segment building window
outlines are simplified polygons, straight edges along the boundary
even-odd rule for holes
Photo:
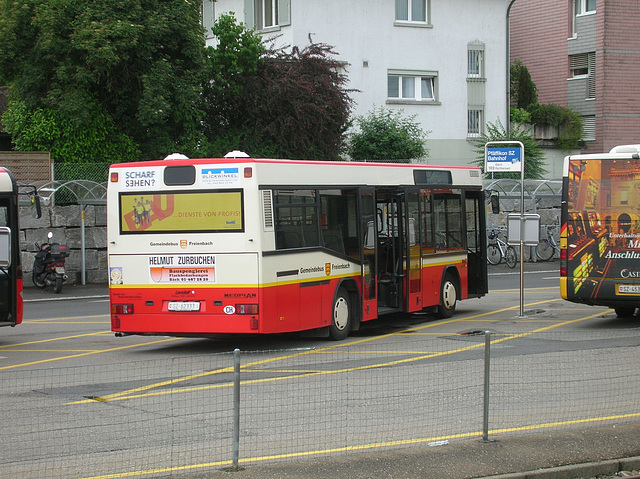
[[[575,10],[575,14],[578,15],[593,13],[596,11],[596,0],[574,0]]]
[[[484,78],[484,63],[483,61],[484,51],[479,49],[468,49],[468,62],[467,60],[468,67],[467,76],[471,78]]]
[[[277,0],[262,0],[258,2],[261,11],[259,21],[260,19],[260,28],[266,28],[273,27],[278,25],[278,9]]]
[[[482,109],[474,108],[468,108],[467,131],[467,137],[480,137],[483,133],[483,121],[484,113]]]
[[[428,23],[428,16],[429,0],[395,0],[396,12],[396,21],[401,22],[405,22]]]
[[[257,30],[277,30],[281,27],[290,24],[290,0],[244,0],[244,6],[246,25],[249,28],[254,28]]]
[[[388,100],[400,100],[422,102],[436,102],[436,83],[437,75],[433,72],[425,73],[420,74],[408,73],[389,73],[388,78]]]
[[[571,78],[578,79],[586,79],[586,84],[585,99],[594,99],[596,86],[595,83],[595,52],[588,52],[569,56],[569,63],[571,75]]]
[[[215,6],[213,0],[203,0],[201,4],[201,22],[205,30],[205,39],[209,39],[214,37],[212,30],[215,22]]]

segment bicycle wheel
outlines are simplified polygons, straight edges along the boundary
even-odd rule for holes
[[[536,247],[536,254],[538,258],[542,261],[548,261],[554,256],[555,250],[550,243],[548,239],[545,239],[540,241]]]
[[[502,254],[500,250],[496,244],[490,244],[487,248],[487,257],[488,263],[492,265],[496,265],[500,263],[502,259]]]
[[[517,260],[517,256],[515,248],[511,246],[508,246],[506,252],[505,258],[507,265],[509,268],[513,268],[516,266]]]

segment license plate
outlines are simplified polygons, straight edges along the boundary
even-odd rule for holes
[[[618,287],[618,293],[623,294],[640,294],[640,285],[633,285],[619,284]]]
[[[200,302],[169,302],[168,307],[168,311],[200,311]]]

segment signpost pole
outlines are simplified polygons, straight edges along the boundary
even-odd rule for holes
[[[521,206],[519,243],[520,247],[520,317],[524,317],[524,253],[525,237],[524,170],[524,146],[522,142],[516,141],[496,141],[485,143],[485,173],[492,172],[521,172]]]

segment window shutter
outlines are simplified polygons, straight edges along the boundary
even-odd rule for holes
[[[587,89],[587,98],[595,98],[596,96],[595,61],[595,53],[588,53],[588,68],[589,74],[588,72]]]
[[[570,70],[586,69],[589,67],[588,54],[578,54],[576,55],[572,55],[569,57],[570,63]]]
[[[255,0],[244,0],[244,22],[245,26],[249,29],[253,29],[256,27],[255,16]]]
[[[582,139],[586,141],[594,141],[596,138],[596,121],[595,116],[592,115],[588,116],[583,116],[583,132]]]
[[[290,4],[290,0],[278,0],[278,26],[284,26],[291,24]]]

